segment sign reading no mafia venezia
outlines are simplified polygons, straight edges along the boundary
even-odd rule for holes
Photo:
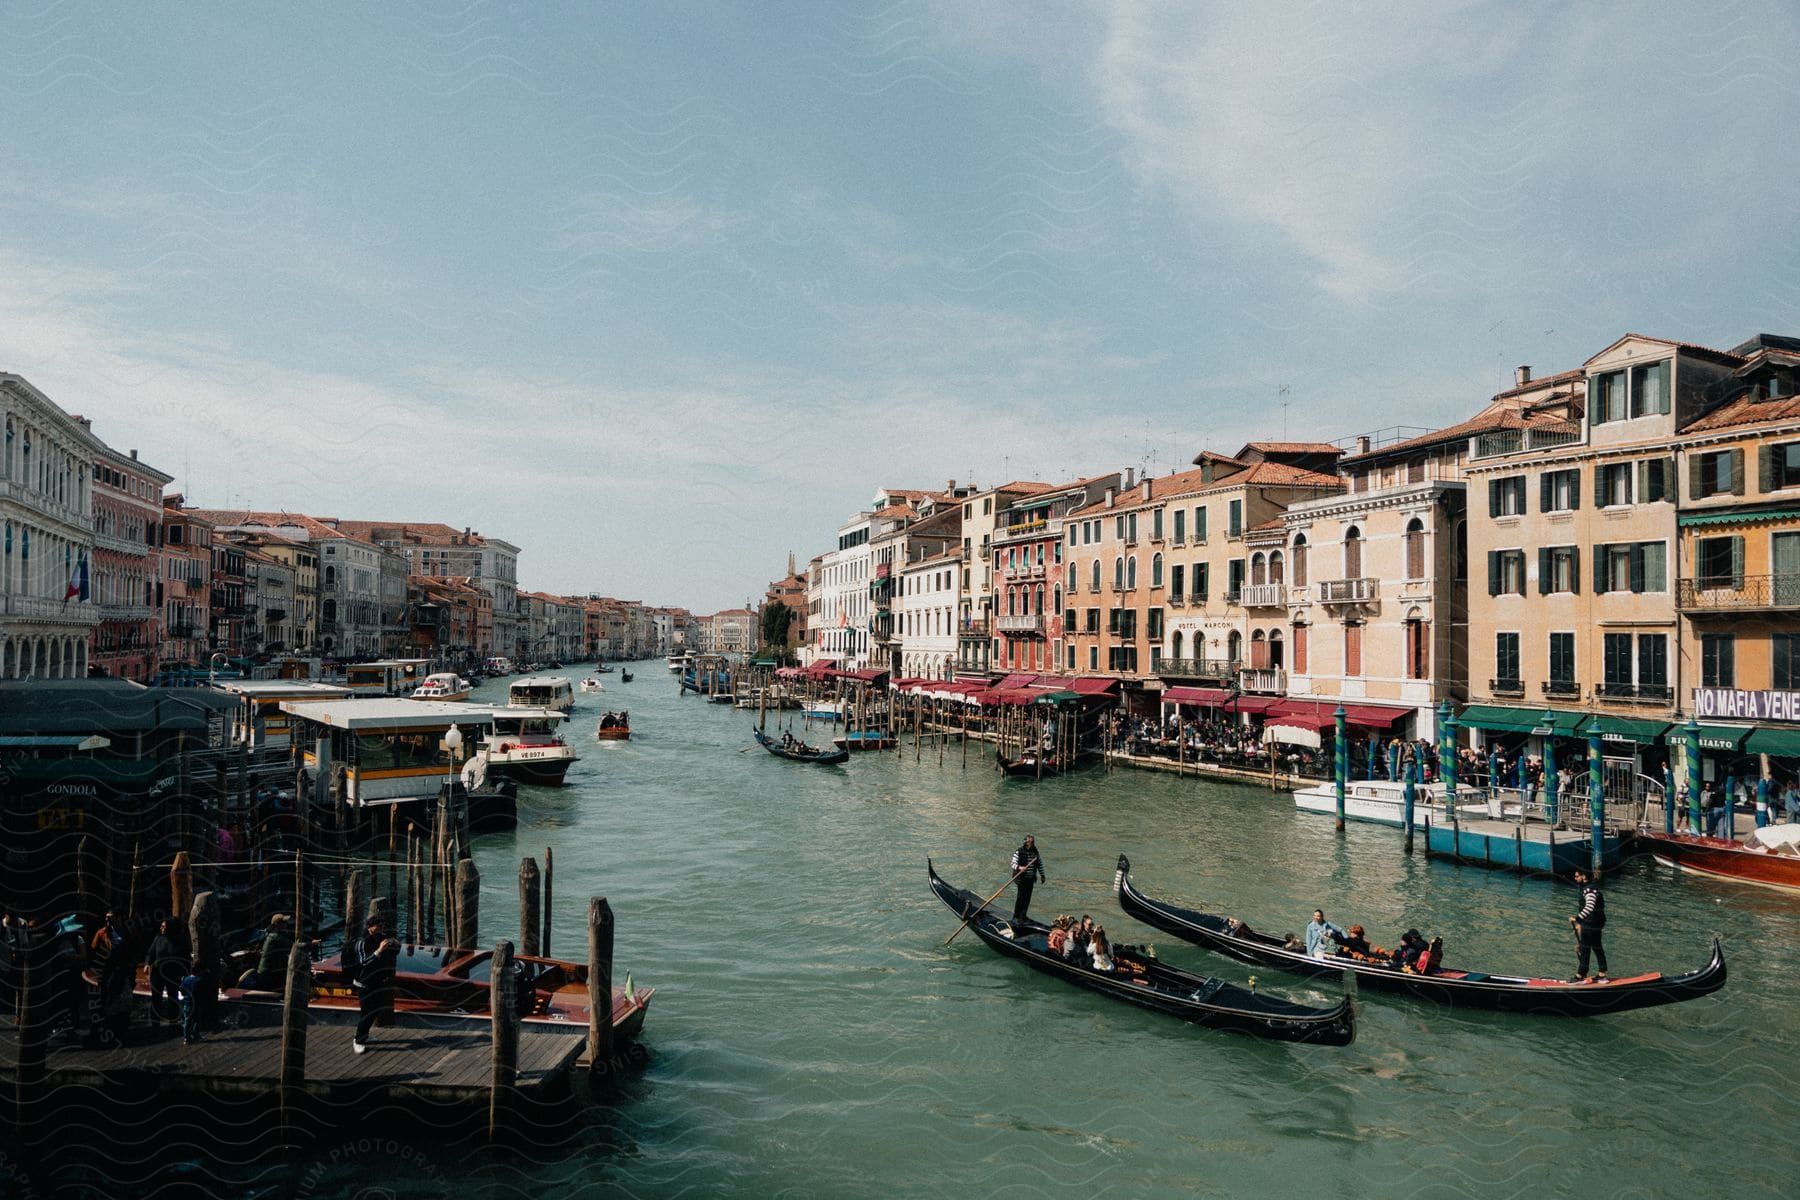
[[[1727,688],[1695,688],[1693,692],[1694,710],[1696,718],[1717,718],[1800,723],[1800,691],[1772,690],[1757,691]]]

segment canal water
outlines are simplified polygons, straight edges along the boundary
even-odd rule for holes
[[[1297,815],[1285,794],[1156,773],[1104,770],[1035,783],[997,776],[983,744],[872,754],[833,769],[786,763],[750,747],[753,715],[681,695],[661,663],[639,663],[632,684],[608,674],[603,695],[581,695],[568,735],[582,755],[562,790],[523,789],[518,832],[479,840],[484,941],[516,936],[519,858],[555,847],[555,953],[582,958],[587,896],[606,895],[617,913],[617,970],[656,990],[644,1037],[647,1058],[565,1138],[523,1157],[495,1158],[479,1148],[378,1142],[325,1149],[305,1169],[308,1195],[436,1194],[444,1187],[549,1196],[605,1187],[632,1196],[1340,1195],[1792,1195],[1796,1168],[1800,899],[1679,877],[1640,859],[1610,881],[1607,943],[1614,975],[1699,967],[1715,932],[1724,938],[1732,976],[1724,992],[1689,1004],[1585,1021],[1443,1011],[1430,1004],[1365,995],[1356,1044],[1343,1050],[1267,1043],[1196,1028],[1078,991],[995,956],[970,934],[943,945],[957,923],[926,887],[927,855],[949,881],[987,894],[1008,878],[1008,857],[1026,833],[1035,834],[1048,867],[1033,912],[1091,914],[1120,942],[1153,942],[1166,961],[1316,1002],[1334,996],[1297,978],[1236,965],[1129,921],[1109,892],[1118,852],[1149,893],[1234,914],[1270,931],[1300,930],[1314,906],[1388,944],[1409,924],[1444,937],[1451,963],[1509,972],[1572,974],[1572,887],[1404,856],[1397,831]],[[597,744],[591,734],[604,707],[630,709],[632,740]]]

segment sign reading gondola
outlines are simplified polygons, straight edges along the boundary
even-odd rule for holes
[[[1780,690],[1753,690],[1712,687],[1698,687],[1693,690],[1694,714],[1700,719],[1719,718],[1756,721],[1800,723],[1800,691]]]

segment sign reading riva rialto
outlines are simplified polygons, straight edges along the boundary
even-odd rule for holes
[[[1697,718],[1717,718],[1800,723],[1800,691],[1752,690],[1702,687],[1693,690],[1694,711]]]

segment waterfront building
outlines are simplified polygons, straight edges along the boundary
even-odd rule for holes
[[[893,677],[953,679],[959,643],[957,622],[963,572],[959,532],[940,538],[918,538],[909,546],[910,559],[899,566],[892,617],[894,632],[892,657],[885,665]],[[960,520],[960,505],[956,505],[933,520]]]
[[[806,577],[797,572],[794,555],[789,554],[787,575],[781,579],[771,582],[765,594],[763,605],[764,612],[771,605],[781,604],[788,612],[787,636],[783,644],[770,649],[790,652],[806,644],[808,611]],[[759,613],[759,642],[761,617]]]
[[[1008,672],[1056,672],[1070,665],[1066,654],[1064,593],[1066,567],[1064,533],[1066,514],[1100,501],[1108,488],[1117,489],[1121,478],[1116,471],[1014,499],[1001,513],[992,535],[992,577],[994,582],[993,661],[995,669]]]
[[[1720,390],[1745,360],[1728,352],[1631,334],[1591,357],[1576,374],[1538,381],[1545,394],[1526,401],[1518,425],[1475,435],[1468,460],[1469,690],[1474,704],[1463,716],[1485,744],[1542,754],[1545,728],[1558,738],[1600,732],[1612,792],[1643,774],[1658,779],[1669,748],[1662,734],[1681,716],[1676,591],[1677,508],[1683,460],[1676,435],[1718,407]],[[1743,458],[1702,449],[1693,458],[1717,469],[1701,486],[1740,494]]]
[[[394,621],[397,629],[405,579],[410,574],[474,579],[492,597],[493,653],[524,660],[531,657],[531,640],[518,598],[518,546],[465,527],[460,529],[440,522],[395,522],[321,518],[325,523],[350,535],[375,544],[401,557],[401,566],[389,576],[400,581],[397,590],[390,583],[388,603],[394,606]]]
[[[491,597],[467,578],[428,576],[411,576],[408,582],[408,620],[411,642],[406,653],[444,663],[474,665],[490,655],[482,647],[491,643]]]
[[[894,675],[905,674],[907,630],[917,625],[904,615],[911,600],[902,585],[901,572],[911,562],[924,555],[940,558],[957,544],[961,528],[961,505],[957,501],[926,494],[909,506],[894,506],[886,511],[893,519],[881,522],[880,531],[871,540],[872,579],[869,588],[873,608],[869,665]],[[932,652],[914,648],[915,656],[929,657]],[[954,638],[954,631],[946,626],[943,632]]]
[[[958,639],[957,672],[985,681],[997,668],[994,630],[995,594],[993,559],[993,539],[1000,522],[1000,515],[1021,498],[1036,496],[1050,490],[1051,485],[1032,481],[1014,481],[984,491],[972,488],[962,498],[962,574],[958,607]]]
[[[286,604],[275,603],[264,594],[270,590],[259,585],[247,589],[247,596],[260,630],[260,649],[262,653],[290,652],[307,653],[315,652],[319,601],[318,553],[313,546],[266,530],[229,529],[215,535],[244,548],[246,562],[271,560],[285,567],[290,581]],[[278,583],[279,572],[266,577]]]
[[[196,511],[183,508],[183,494],[173,493],[164,498],[161,539],[161,617],[162,637],[159,648],[159,672],[166,678],[177,678],[206,670],[210,666],[212,618],[212,575],[214,526]]]
[[[159,665],[160,620],[158,598],[163,491],[173,477],[140,461],[136,449],[123,454],[97,440],[91,494],[94,546],[90,570],[92,599],[100,618],[91,633],[89,671],[143,683],[151,682]]]
[[[893,523],[901,512],[912,513],[910,506],[881,503],[879,495],[876,509],[860,512],[838,528],[836,548],[821,557],[816,581],[809,576],[809,608],[816,599],[818,607],[817,621],[809,621],[809,628],[815,636],[814,660],[828,660],[841,669],[858,669],[868,665],[872,608],[869,586],[872,575],[872,555],[868,544],[879,515],[884,527]]]
[[[244,654],[258,657],[293,650],[291,619],[295,610],[295,572],[290,564],[257,548],[239,543],[238,547],[244,558],[245,595]]]
[[[745,657],[754,647],[756,636],[756,614],[748,608],[732,608],[701,618],[702,637],[701,641],[704,652]]]
[[[0,679],[83,678],[88,673],[90,641],[103,613],[92,601],[91,560],[95,543],[92,480],[100,446],[85,422],[68,414],[22,377],[0,372],[0,415],[4,421],[4,443],[0,450],[0,522],[4,527],[4,543],[0,553]]]
[[[249,606],[246,595],[247,580],[245,549],[222,535],[213,538],[210,606],[212,622],[209,637],[210,651],[234,659],[246,655],[246,629]]]

